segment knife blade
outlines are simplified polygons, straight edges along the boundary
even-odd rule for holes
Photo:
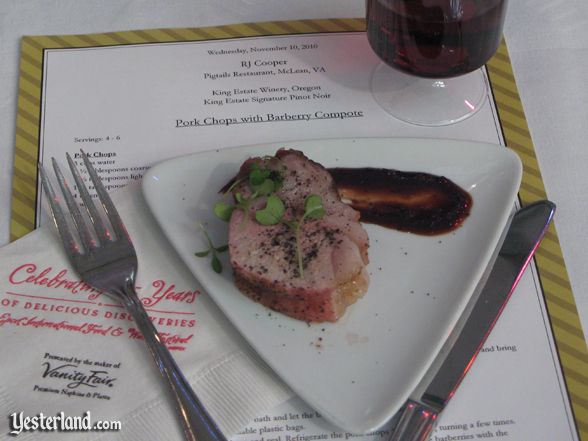
[[[549,201],[539,201],[517,211],[513,217],[502,242],[468,304],[451,334],[431,366],[397,416],[398,422],[389,441],[426,441],[438,415],[444,409],[470,368],[514,290],[546,232],[555,212],[555,204]]]

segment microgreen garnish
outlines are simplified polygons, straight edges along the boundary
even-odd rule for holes
[[[264,167],[260,167],[258,163],[253,163],[250,168],[247,178],[236,179],[225,193],[229,193],[239,184],[246,179],[252,194],[248,197],[243,196],[241,192],[234,195],[236,203],[234,205],[221,201],[217,202],[213,209],[214,214],[220,219],[228,222],[234,209],[239,209],[246,213],[248,212],[252,202],[260,197],[271,195],[279,190],[283,181],[282,175],[277,171]],[[247,220],[248,216],[244,216],[244,222]]]
[[[318,195],[314,194],[308,196],[305,200],[304,209],[305,207],[305,212],[301,221],[306,218],[317,219],[321,219],[325,214],[325,210],[322,204],[322,198]]]
[[[255,163],[251,165],[251,170],[249,174],[249,184],[254,194],[258,196],[264,196],[278,191],[282,185],[283,179],[282,175],[277,171],[266,168],[260,168],[258,164]]]
[[[278,196],[274,195],[270,195],[267,200],[265,208],[256,211],[255,217],[258,222],[263,225],[274,225],[279,223],[283,221],[283,217],[285,212],[285,207],[283,202]]]
[[[269,178],[270,174],[270,170],[265,168],[261,169],[257,163],[253,163],[251,166],[251,170],[249,174],[249,182],[251,186],[256,186],[262,184],[265,180]]]
[[[214,213],[218,218],[227,222],[229,221],[232,213],[235,207],[234,206],[221,201],[220,201],[215,204],[215,205],[213,209]]]
[[[222,265],[216,253],[221,253],[228,250],[228,245],[226,244],[221,246],[215,247],[209,234],[205,227],[200,222],[199,227],[204,234],[207,240],[209,247],[208,249],[194,253],[198,257],[206,257],[211,253],[211,266],[214,271],[220,274],[222,271]]]
[[[299,276],[303,279],[303,262],[301,242],[301,228],[306,219],[321,219],[325,214],[325,210],[322,204],[322,199],[319,195],[313,194],[306,197],[304,204],[304,214],[298,219],[289,220],[284,218],[285,212],[285,207],[279,196],[273,195],[268,197],[265,208],[256,211],[255,216],[257,221],[261,224],[267,226],[282,223],[293,229],[295,233],[297,259]]]

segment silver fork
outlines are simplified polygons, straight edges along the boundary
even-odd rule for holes
[[[226,441],[225,437],[210,417],[184,377],[145,311],[135,291],[134,287],[138,264],[135,250],[118,213],[113,203],[86,154],[82,151],[83,160],[112,230],[107,228],[82,179],[71,157],[67,154],[68,164],[88,214],[89,223],[84,218],[54,157],[52,159],[53,167],[79,239],[76,241],[74,232],[70,225],[42,165],[39,166],[42,184],[48,198],[52,216],[71,264],[83,281],[123,304],[133,317],[144,338],[162,377],[167,385],[172,397],[187,440],[214,441]],[[93,236],[88,223],[92,226],[95,233]]]

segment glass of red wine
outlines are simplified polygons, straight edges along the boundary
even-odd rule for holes
[[[378,103],[388,112],[400,120],[418,125],[441,126],[461,121],[477,112],[487,98],[487,79],[481,68],[495,53],[501,40],[505,14],[508,0],[367,0],[367,37],[372,48],[383,62],[375,69],[371,83],[372,93]]]

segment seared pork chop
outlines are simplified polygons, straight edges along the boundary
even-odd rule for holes
[[[248,198],[251,194],[251,189],[246,180],[255,164],[278,175],[282,183],[276,194],[285,204],[285,219],[299,219],[304,212],[304,203],[307,196],[312,194],[321,196],[325,214],[321,219],[306,219],[302,224],[300,232],[300,247],[298,251],[294,229],[283,223],[267,226],[261,224],[255,220],[255,211],[265,206],[266,197],[257,198],[246,213],[241,210],[234,210],[231,216],[229,228],[229,252],[237,287],[252,299],[272,309],[298,319],[311,322],[336,321],[345,311],[348,306],[364,295],[368,287],[369,279],[366,267],[368,260],[368,235],[359,222],[359,213],[341,201],[331,175],[323,166],[310,160],[299,151],[280,149],[274,157],[252,158],[244,163],[235,179],[238,183],[232,190],[233,194]],[[299,273],[298,258],[300,250],[303,264],[303,274]]]

